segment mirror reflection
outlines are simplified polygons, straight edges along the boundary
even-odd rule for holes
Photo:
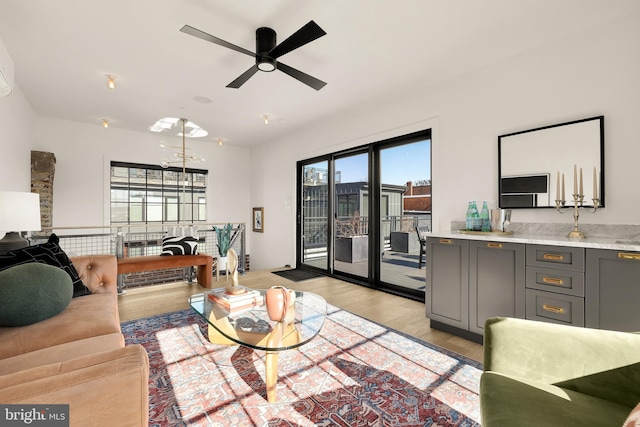
[[[556,200],[565,200],[565,206],[574,206],[573,191],[584,194],[583,206],[593,206],[593,198],[598,198],[600,206],[604,206],[603,165],[604,131],[604,116],[580,120],[502,135],[498,137],[499,170],[499,208],[547,208],[556,206]],[[580,192],[580,172],[582,168],[582,192]]]

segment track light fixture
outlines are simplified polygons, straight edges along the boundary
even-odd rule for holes
[[[269,123],[269,118],[267,114],[264,114],[263,117],[265,126],[266,125],[270,124]]]
[[[117,76],[109,74],[106,74],[107,82],[107,87],[111,90],[115,89],[116,87],[116,82]]]
[[[105,119],[102,119],[102,125],[104,128],[108,128],[109,126],[109,120]]]
[[[222,146],[223,144],[223,138],[221,137],[220,136],[217,140],[219,146]]]

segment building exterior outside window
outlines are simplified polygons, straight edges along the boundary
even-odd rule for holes
[[[205,222],[207,208],[206,191],[208,170],[187,169],[184,175],[181,168],[175,168],[171,167],[164,169],[159,166],[118,162],[111,162],[110,181],[110,216],[112,225],[123,224],[156,224],[184,222],[189,223]]]

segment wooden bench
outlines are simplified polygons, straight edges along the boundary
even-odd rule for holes
[[[213,262],[213,258],[205,254],[200,254],[196,255],[182,255],[162,256],[158,255],[150,256],[142,256],[122,258],[117,259],[118,267],[118,274],[132,273],[181,267],[197,266],[197,280],[200,285],[206,288],[212,288]]]

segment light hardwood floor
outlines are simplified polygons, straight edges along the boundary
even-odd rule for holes
[[[239,278],[240,284],[257,289],[278,285],[286,286],[296,290],[313,292],[324,297],[328,303],[423,340],[437,345],[479,361],[483,361],[482,345],[430,328],[428,319],[425,315],[424,303],[407,299],[328,277],[323,277],[294,283],[270,272],[273,270],[250,271]],[[173,283],[127,290],[126,294],[119,297],[119,310],[122,321],[132,320],[157,314],[189,308],[187,299],[189,295],[207,291],[198,284]],[[225,278],[220,277],[220,282],[214,282],[214,287],[226,286]]]

